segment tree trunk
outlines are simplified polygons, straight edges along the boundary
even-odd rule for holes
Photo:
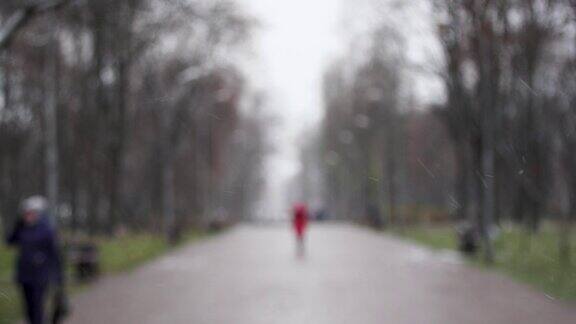
[[[165,107],[161,114],[160,152],[162,200],[162,212],[164,223],[164,229],[167,241],[171,244],[177,243],[178,238],[176,234],[175,213],[174,174],[174,151],[172,143],[171,129],[172,121],[172,114],[171,107]]]
[[[387,110],[385,123],[386,127],[385,138],[386,169],[385,172],[387,181],[386,182],[386,190],[388,198],[387,200],[388,204],[387,213],[387,217],[392,225],[400,225],[397,216],[396,208],[397,190],[396,149],[395,120],[393,120],[393,112]]]
[[[57,117],[58,101],[59,83],[57,46],[54,44],[49,46],[50,48],[47,53],[46,68],[46,110],[44,115],[45,119],[45,125],[46,133],[45,137],[46,181],[46,192],[49,204],[49,208],[51,213],[56,220],[58,219],[59,181],[59,169],[58,138],[57,134],[58,124]],[[55,37],[53,37],[52,42],[55,42]]]
[[[484,246],[484,259],[486,263],[490,264],[494,262],[494,256],[490,232],[493,223],[495,202],[494,195],[494,172],[495,170],[494,161],[493,119],[490,112],[485,120],[483,128],[482,174],[484,184],[482,213],[481,222],[481,233]]]
[[[112,137],[109,149],[110,157],[110,162],[108,196],[110,206],[108,218],[108,232],[113,233],[116,227],[123,222],[120,208],[120,204],[122,183],[122,172],[125,153],[125,146],[127,133],[126,130],[126,112],[127,108],[126,97],[129,86],[129,74],[128,64],[121,58],[117,67],[118,81],[116,89],[116,99],[117,101],[116,110],[112,113],[113,117],[110,123],[112,128],[111,135]]]

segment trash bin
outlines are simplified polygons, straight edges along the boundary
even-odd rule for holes
[[[87,282],[93,280],[99,275],[100,269],[99,247],[94,243],[78,243],[73,246],[71,260],[74,270],[76,280],[80,282]]]
[[[457,231],[458,235],[458,239],[459,249],[463,254],[470,256],[474,256],[478,252],[479,246],[479,237],[477,228],[475,226],[468,224],[463,224]]]

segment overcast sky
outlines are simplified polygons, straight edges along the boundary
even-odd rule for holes
[[[276,116],[280,122],[274,127],[272,137],[277,151],[270,159],[268,165],[268,188],[264,213],[271,218],[286,217],[280,212],[288,207],[284,203],[287,182],[299,170],[298,155],[298,144],[307,129],[316,127],[322,116],[321,80],[325,67],[335,58],[342,54],[350,40],[368,30],[369,26],[384,20],[398,28],[406,39],[407,59],[414,65],[425,66],[438,59],[434,54],[436,50],[431,26],[429,0],[235,0],[246,6],[246,12],[258,19],[261,25],[255,36],[254,43],[255,54],[250,69],[251,78],[258,88],[263,90],[268,100],[265,108]],[[418,72],[410,73],[418,97],[424,101],[435,101],[440,96],[436,78],[423,74],[418,67]]]

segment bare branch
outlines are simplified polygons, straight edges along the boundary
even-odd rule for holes
[[[45,1],[31,5],[19,10],[11,16],[5,24],[0,30],[0,51],[2,51],[10,46],[16,35],[28,22],[32,18],[37,15],[50,11],[56,10],[64,6],[70,2],[70,0],[54,0],[52,1]]]

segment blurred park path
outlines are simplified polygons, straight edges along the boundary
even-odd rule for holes
[[[240,226],[222,235],[188,246],[130,273],[106,278],[74,298],[72,323],[154,323],[237,324],[312,323],[316,324],[353,323],[437,323],[442,324],[493,323],[576,323],[576,308],[550,299],[545,295],[497,274],[471,268],[463,264],[452,254],[431,252],[393,238],[353,226],[332,224],[312,224],[306,258],[298,259],[295,254],[293,238],[287,226]]]

